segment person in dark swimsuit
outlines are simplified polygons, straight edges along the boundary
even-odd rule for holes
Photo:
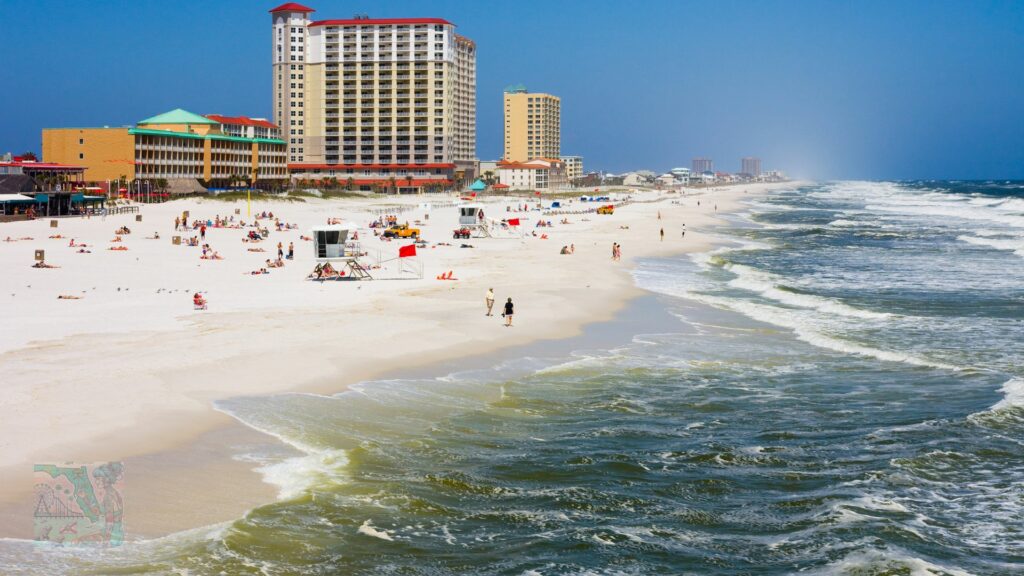
[[[504,305],[504,316],[506,321],[505,326],[510,328],[512,325],[512,319],[514,308],[514,306],[511,298],[508,298],[506,303]]]

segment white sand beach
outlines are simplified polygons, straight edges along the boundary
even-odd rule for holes
[[[245,442],[245,432],[217,435],[234,421],[212,407],[218,399],[293,391],[337,392],[350,384],[393,371],[578,333],[583,325],[608,319],[638,292],[628,272],[633,258],[709,249],[711,238],[700,232],[743,199],[773,185],[755,184],[680,194],[650,191],[633,194],[634,202],[608,215],[556,215],[506,212],[508,206],[532,201],[519,198],[483,198],[489,216],[521,218],[524,237],[452,240],[458,212],[452,207],[419,208],[419,203],[450,204],[455,197],[376,198],[253,203],[253,214],[266,211],[296,228],[276,232],[270,219],[259,221],[272,229],[268,239],[258,244],[242,242],[249,229],[208,227],[205,240],[223,259],[201,260],[201,248],[172,244],[174,232],[174,218],[186,209],[194,220],[229,216],[252,223],[244,203],[193,199],[141,206],[142,222],[132,215],[63,219],[52,229],[48,219],[0,224],[0,302],[4,302],[0,330],[0,419],[0,537],[27,537],[31,530],[32,463],[135,459],[130,481],[129,513],[133,535],[154,535],[230,519],[256,502],[273,498],[274,488],[261,483],[249,464],[232,461],[223,442]],[[357,224],[363,248],[390,257],[410,241],[381,241],[367,226],[379,210],[398,205],[414,208],[399,214],[399,222],[419,220],[426,246],[417,251],[424,278],[320,283],[305,279],[315,266],[312,243],[299,238],[332,217]],[[177,501],[170,489],[184,494],[196,486],[218,497],[219,507],[181,504],[173,515],[139,502]],[[295,258],[265,275],[250,275],[276,256],[278,242],[295,245]],[[499,306],[510,296],[515,304],[514,327],[504,328]],[[496,292],[495,316],[485,317],[484,296],[489,287]],[[51,269],[32,268],[34,251],[43,249]],[[208,310],[194,310],[191,295],[200,291],[209,301]],[[611,260],[612,242],[622,245],[623,260]],[[114,243],[115,230],[124,225],[132,231]],[[538,217],[553,223],[551,228],[535,228]],[[561,255],[560,248],[574,244],[575,254]],[[575,201],[566,210],[594,207]],[[435,279],[450,270],[455,280]]]

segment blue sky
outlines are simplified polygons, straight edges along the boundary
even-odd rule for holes
[[[501,156],[501,91],[512,83],[562,96],[562,153],[584,155],[586,168],[613,171],[689,166],[692,156],[711,156],[720,170],[738,171],[740,156],[760,155],[766,168],[778,167],[796,175],[823,178],[1024,178],[1024,2],[946,1],[699,1],[461,2],[449,0],[308,1],[318,18],[347,18],[354,14],[445,17],[478,43],[478,156],[488,160]],[[39,150],[42,127],[124,125],[178,106],[195,112],[270,116],[270,10],[276,2],[193,0],[113,2],[0,0],[4,87],[0,92],[0,151]]]

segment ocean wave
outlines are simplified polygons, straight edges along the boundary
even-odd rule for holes
[[[861,222],[845,219],[838,219],[829,223],[828,226],[839,227],[856,227],[861,226],[864,224]]]
[[[737,276],[729,282],[731,286],[755,292],[767,298],[792,306],[818,310],[825,313],[854,318],[878,320],[891,318],[891,314],[856,308],[830,298],[786,290],[782,284],[783,278],[776,275],[741,264],[726,263],[723,267]]]
[[[907,574],[911,576],[974,576],[973,574],[959,568],[939,565],[914,556],[907,551],[896,549],[886,549],[884,550],[859,550],[852,552],[841,559],[822,568],[807,572],[807,574],[824,576],[829,575],[885,574]]]
[[[846,354],[870,357],[883,361],[903,363],[916,366],[955,371],[963,370],[960,367],[919,357],[908,353],[878,349],[854,343],[827,335],[815,329],[814,324],[800,314],[793,310],[758,304],[747,301],[693,293],[687,293],[681,297],[694,299],[713,306],[738,312],[759,321],[790,329],[798,339],[815,346]]]
[[[994,234],[986,236],[976,236],[962,235],[957,237],[958,240],[972,244],[981,246],[985,246],[1001,250],[1013,251],[1016,255],[1024,257],[1024,238],[1020,237],[1012,238],[996,238]]]
[[[990,408],[990,411],[995,412],[1016,408],[1024,408],[1024,379],[1019,378],[1015,378],[1004,383],[1000,390],[1003,394],[1004,398]]]
[[[357,528],[357,533],[371,537],[387,541],[393,541],[393,537],[385,530],[379,530],[373,527],[371,520],[367,519]]]

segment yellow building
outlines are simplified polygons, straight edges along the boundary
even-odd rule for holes
[[[538,158],[560,158],[560,98],[549,94],[528,92],[524,86],[520,85],[506,89],[504,96],[504,160],[512,162],[525,162]]]
[[[233,118],[214,116],[223,122],[179,109],[138,122],[135,127],[104,128],[60,128],[43,130],[43,157],[52,162],[72,163],[86,167],[84,179],[94,183],[121,179],[145,181],[167,180],[171,189],[178,192],[202,191],[211,186],[222,187],[245,183],[258,187],[272,187],[286,183],[288,177],[286,143],[278,138],[235,136],[246,128],[260,128],[264,133],[276,135],[278,129],[268,122],[240,117]]]

